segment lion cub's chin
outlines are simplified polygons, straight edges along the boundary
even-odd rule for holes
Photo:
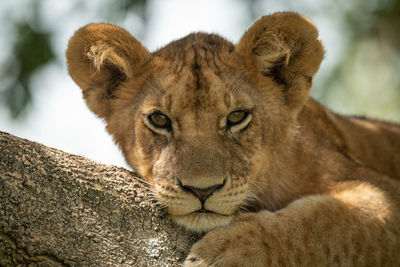
[[[185,215],[171,215],[171,218],[177,223],[184,226],[188,229],[197,232],[207,232],[215,228],[225,226],[229,224],[232,220],[232,216],[213,213],[193,213]]]

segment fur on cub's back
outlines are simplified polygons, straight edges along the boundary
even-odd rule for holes
[[[214,34],[195,33],[173,42],[151,54],[138,40],[121,28],[108,24],[91,24],[78,30],[70,41],[67,54],[70,75],[81,88],[88,107],[106,121],[108,130],[122,150],[128,163],[147,180],[160,201],[175,221],[195,231],[205,231],[228,224],[240,210],[278,210],[302,196],[326,192],[341,179],[352,177],[357,166],[363,166],[395,178],[399,178],[400,136],[398,127],[376,122],[344,117],[333,113],[310,98],[308,94],[323,56],[323,47],[318,38],[318,31],[310,21],[297,14],[284,12],[263,17],[250,28],[236,45]]]
[[[392,123],[352,116],[351,117],[335,114],[314,100],[310,99],[299,116],[299,121],[305,131],[309,131],[313,136],[319,147],[321,142],[331,141],[332,147],[348,157],[353,161],[381,173],[400,180],[400,126],[396,124]]]

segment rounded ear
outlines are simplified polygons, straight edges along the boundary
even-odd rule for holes
[[[317,71],[324,55],[323,47],[321,43],[318,39],[318,32],[315,26],[306,18],[296,13],[288,12],[282,12],[262,17],[251,26],[243,36],[235,49],[238,52],[245,58],[252,69],[271,79],[283,89],[286,103],[294,108],[302,105],[308,96],[308,92],[311,87],[312,78]]]
[[[134,68],[138,67],[148,60],[150,54],[146,48],[128,32],[117,26],[109,24],[89,24],[76,32],[70,39],[66,53],[69,74],[72,78],[81,88],[88,107],[96,114],[100,117],[105,117],[109,114],[110,110],[109,100],[113,97],[113,93],[120,85],[124,81],[130,79]]]

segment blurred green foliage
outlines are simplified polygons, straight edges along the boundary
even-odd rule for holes
[[[357,0],[352,2],[350,7],[340,0],[337,8],[343,19],[342,23],[346,31],[347,45],[343,52],[343,56],[330,74],[319,86],[319,100],[336,110],[340,110],[345,113],[357,114],[387,120],[400,122],[400,77],[399,73],[400,67],[400,0],[373,0],[369,1]]]
[[[39,68],[45,65],[50,61],[54,59],[55,55],[50,44],[50,34],[33,29],[29,23],[24,22],[16,25],[16,30],[17,40],[12,48],[13,57],[6,62],[3,75],[7,77],[11,78],[11,82],[6,85],[8,86],[2,89],[1,96],[10,111],[12,117],[14,118],[18,117],[31,101],[32,97],[31,98],[32,91],[29,82],[31,78]]]

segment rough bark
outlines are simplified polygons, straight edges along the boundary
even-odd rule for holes
[[[167,217],[165,212],[158,206],[145,186],[134,173],[121,168],[100,164],[78,156],[73,155],[4,133],[0,132],[0,266],[32,265],[49,266],[179,266],[193,243],[198,237],[173,224]]]

